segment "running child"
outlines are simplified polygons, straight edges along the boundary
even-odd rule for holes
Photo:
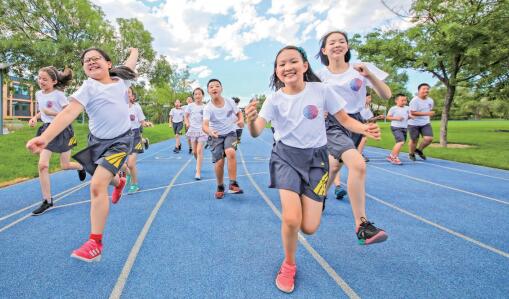
[[[327,113],[351,131],[379,140],[380,130],[376,124],[363,124],[348,116],[344,109],[346,102],[329,86],[320,82],[319,78],[312,72],[304,49],[293,46],[286,46],[279,51],[274,62],[274,72],[271,79],[271,87],[276,91],[265,100],[259,114],[256,109],[257,101],[251,102],[245,110],[249,132],[254,137],[259,136],[269,121],[274,128],[276,144],[272,150],[270,162],[270,188],[279,189],[282,209],[282,239],[285,258],[275,280],[277,288],[288,294],[294,290],[296,270],[296,254],[299,229],[306,234],[314,234],[320,225],[323,203],[327,193],[327,184],[329,173],[329,164],[324,114]],[[366,227],[362,226],[358,231],[365,231]]]
[[[126,185],[129,186],[128,193],[131,194],[136,192],[140,190],[138,182],[137,159],[137,155],[144,152],[144,147],[141,135],[141,128],[147,125],[145,121],[145,116],[141,107],[136,101],[136,94],[131,86],[128,90],[129,104],[129,118],[131,125],[131,129],[133,133],[133,145],[127,161],[127,165],[129,169]]]
[[[387,159],[391,163],[397,165],[401,165],[402,163],[399,158],[399,154],[403,145],[406,142],[407,136],[408,119],[410,118],[410,111],[408,106],[406,106],[407,102],[407,98],[404,94],[398,93],[395,99],[396,106],[391,107],[387,114],[386,119],[391,121],[391,130],[396,142],[392,150]]]
[[[426,156],[424,154],[424,149],[432,143],[433,139],[433,131],[431,126],[430,117],[436,113],[433,111],[434,103],[433,99],[428,96],[429,94],[430,87],[427,83],[423,83],[418,86],[418,94],[410,102],[409,106],[411,117],[408,121],[408,131],[410,136],[409,147],[409,157],[412,161],[416,161],[415,153],[417,153],[422,160],[426,160]],[[418,147],[417,146],[421,134],[423,139]]]
[[[37,104],[39,111],[34,117],[29,120],[29,125],[33,128],[36,124],[38,119],[42,119],[43,125],[37,130],[37,136],[39,136],[46,130],[53,120],[69,103],[63,91],[72,78],[72,73],[70,69],[65,69],[62,73],[52,66],[40,68],[38,75],[38,83],[40,90],[35,93]],[[43,200],[41,206],[32,212],[33,216],[41,215],[53,206],[53,199],[51,195],[51,187],[49,171],[49,165],[52,153],[60,153],[60,164],[62,169],[66,170],[71,169],[78,170],[78,174],[80,181],[84,181],[86,177],[86,172],[83,167],[78,163],[70,161],[72,148],[77,145],[76,138],[72,127],[70,124],[60,133],[40,152],[38,166],[39,178]]]
[[[324,82],[331,84],[336,92],[340,94],[346,101],[345,111],[356,120],[363,122],[360,112],[365,105],[366,86],[371,87],[381,98],[386,99],[391,97],[390,88],[382,81],[389,75],[373,65],[368,63],[359,63],[353,64],[349,63],[351,57],[346,34],[340,31],[333,31],[326,34],[320,41],[320,51],[316,55],[326,67],[318,73],[318,77]],[[364,159],[357,149],[363,134],[357,134],[346,129],[332,117],[327,117],[326,121],[330,168],[330,174],[329,187],[339,173],[342,164],[346,164],[348,171],[347,189],[352,207],[356,228],[366,221],[365,208],[365,179],[366,167]],[[336,185],[335,194],[337,199],[341,199],[345,193],[340,184]],[[371,234],[365,238],[368,245],[373,242]],[[372,233],[377,236],[380,231],[373,229]],[[339,184],[339,177],[335,180]]]
[[[223,90],[221,82],[217,79],[210,79],[207,85],[207,90],[212,100],[204,107],[203,124],[203,131],[210,136],[209,143],[212,155],[212,160],[215,165],[215,170],[217,182],[217,190],[215,194],[216,199],[220,199],[224,197],[225,190],[224,181],[224,170],[225,156],[228,161],[228,175],[230,180],[229,189],[229,193],[239,194],[244,192],[240,188],[236,180],[237,176],[237,171],[235,147],[235,143],[237,139],[236,130],[236,126],[243,124],[243,117],[242,113],[233,100],[222,97],[221,93]]]
[[[241,138],[243,130],[244,125],[242,122],[242,125],[237,124],[236,130],[237,140],[236,146],[237,145],[241,143]],[[240,98],[236,97],[232,97],[232,98],[237,106],[239,106],[240,100]]]
[[[196,165],[195,180],[201,180],[201,169],[203,158],[203,147],[205,142],[207,142],[208,137],[203,131],[202,125],[203,123],[203,114],[204,106],[203,102],[204,94],[204,89],[198,87],[193,90],[193,94],[194,102],[189,105],[185,114],[185,118],[186,126],[188,129],[186,136],[190,139],[191,143],[192,151],[196,160]]]
[[[360,115],[363,120],[363,122],[375,122],[380,119],[381,119],[385,118],[383,116],[379,116],[375,117],[374,114],[371,109],[371,100],[372,102],[371,94],[367,90],[365,100],[365,104],[361,111],[360,110]],[[357,145],[357,149],[362,156],[365,162],[369,162],[369,158],[363,153],[364,148],[367,141],[367,137],[366,136],[362,136],[361,140],[358,146]]]
[[[91,233],[89,239],[79,248],[73,251],[71,257],[87,262],[100,261],[103,247],[102,237],[109,211],[108,187],[110,183],[115,187],[112,196],[112,203],[117,203],[121,197],[126,180],[118,176],[119,169],[123,165],[132,146],[133,138],[129,119],[128,96],[129,80],[136,78],[134,70],[138,57],[138,49],[131,49],[129,57],[124,66],[112,68],[112,62],[108,55],[102,50],[97,48],[89,48],[83,52],[80,58],[85,73],[88,78],[75,93],[70,96],[70,103],[62,112],[57,115],[49,127],[39,136],[34,138],[27,143],[27,148],[35,154],[45,149],[51,141],[85,110],[89,117],[89,133],[88,147],[73,156],[85,169],[92,176],[90,185],[91,203],[90,213],[91,225]]]
[[[181,149],[181,143],[180,138],[181,132],[183,128],[184,114],[185,113],[184,109],[182,109],[181,105],[180,100],[177,99],[175,102],[175,107],[170,110],[169,116],[169,126],[172,127],[175,135],[176,143],[175,147],[173,151],[175,153],[179,153]]]

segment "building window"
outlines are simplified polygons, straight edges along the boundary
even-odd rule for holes
[[[18,117],[30,117],[30,102],[26,102],[16,101],[14,99],[13,104],[13,116]]]
[[[13,83],[13,98],[18,99],[30,99],[30,93],[29,86],[23,84],[17,83]]]

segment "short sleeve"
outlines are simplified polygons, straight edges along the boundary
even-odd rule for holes
[[[209,105],[206,105],[203,110],[203,120],[210,120],[210,114],[211,114],[210,112]]]
[[[260,109],[259,116],[263,118],[267,122],[269,122],[273,120],[274,118],[274,107],[273,102],[274,94],[273,96],[269,96],[264,102],[262,105],[262,108]]]
[[[87,80],[83,82],[83,83],[79,88],[79,89],[74,92],[70,97],[74,99],[78,102],[84,107],[86,107],[89,102],[92,98],[92,94],[91,90],[92,86],[89,80]]]
[[[333,114],[335,114],[341,110],[346,106],[346,102],[344,98],[339,94],[328,84],[320,84],[323,86],[324,106],[324,111]]]
[[[413,98],[410,102],[409,107],[410,111],[418,111],[418,102],[414,99]]]
[[[65,94],[64,92],[59,92],[58,101],[58,102],[61,107],[67,106],[69,103],[68,99]]]
[[[395,110],[394,107],[391,107],[388,112],[387,115],[388,116],[393,116],[394,110]]]
[[[137,116],[138,116],[139,121],[144,121],[146,118],[140,105],[136,105]]]
[[[378,79],[383,81],[388,77],[388,73],[385,72],[380,69],[373,64],[371,63],[364,63],[367,67]],[[366,85],[372,88],[373,88],[371,81],[367,80]]]

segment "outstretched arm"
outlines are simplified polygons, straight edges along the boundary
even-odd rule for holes
[[[266,120],[261,117],[258,116],[257,107],[258,101],[253,101],[249,103],[249,104],[245,109],[246,116],[247,120],[247,124],[250,134],[254,137],[258,137],[261,133],[265,127],[266,123]]]
[[[128,67],[132,70],[134,71],[138,60],[139,52],[137,48],[129,48],[130,54],[126,61],[125,61],[124,65]]]

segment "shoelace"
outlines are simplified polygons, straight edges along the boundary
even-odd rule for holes
[[[375,231],[377,230],[375,226],[374,227],[374,222],[370,222],[366,219],[363,217],[361,217],[361,220],[362,222],[360,226],[365,228],[366,230],[371,231]]]
[[[293,273],[293,271],[284,265],[282,265],[280,269],[279,274],[284,277],[289,279],[293,279],[292,271]]]

